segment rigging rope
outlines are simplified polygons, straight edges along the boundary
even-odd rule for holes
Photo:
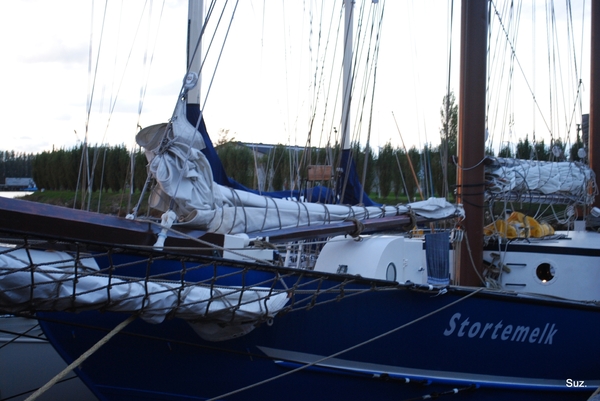
[[[452,41],[454,0],[452,0],[449,5],[450,9],[450,20],[447,34],[448,40],[448,63],[447,82],[445,108],[445,112],[444,127],[443,131],[445,140],[442,140],[442,146],[440,146],[440,154],[443,178],[442,179],[442,197],[448,199],[449,194],[448,179],[449,148],[450,122],[450,109],[451,83],[452,48]],[[401,169],[402,180],[405,181]],[[406,184],[404,184],[406,192],[408,196],[408,191],[406,191]]]
[[[550,146],[559,145],[562,149],[571,141],[570,137],[578,108],[581,109],[581,76],[583,48],[576,49],[572,7],[570,0],[566,2],[565,11],[557,10],[553,2],[545,3],[546,41],[545,61],[547,65],[544,72],[540,71],[537,66],[538,62],[536,54],[537,33],[536,20],[536,4],[532,2],[532,9],[525,14],[532,14],[531,29],[531,39],[533,51],[531,55],[531,71],[529,75],[525,74],[523,62],[528,57],[518,57],[517,52],[517,38],[523,40],[524,36],[518,34],[522,11],[522,2],[502,2],[497,0],[491,2],[491,14],[495,17],[490,19],[490,27],[497,20],[497,29],[489,31],[489,58],[487,124],[492,137],[500,127],[500,147],[505,141],[504,127],[508,127],[508,134],[512,136],[515,125],[519,123],[515,117],[515,113],[522,114],[523,110],[514,110],[518,105],[518,91],[521,86],[514,82],[517,77],[514,72],[519,71],[519,78],[523,80],[523,87],[528,91],[532,106],[532,130],[534,152],[545,151],[543,141],[536,137],[536,121],[539,114],[551,139]],[[538,98],[537,79],[542,79],[546,78],[543,97]],[[501,102],[501,85],[509,90],[507,96]],[[510,62],[503,65],[497,62],[508,58],[502,54],[508,54]],[[501,104],[505,112],[503,116],[498,116]],[[561,57],[561,51],[566,49],[567,57]],[[497,34],[495,44],[492,40],[493,31]],[[540,154],[536,156],[543,160],[546,154]],[[563,64],[563,60],[570,60],[568,64]],[[580,45],[583,46],[583,34]]]
[[[3,348],[16,341],[23,337],[28,338],[32,338],[39,339],[39,337],[33,336],[28,335],[29,332],[37,328],[39,328],[39,324],[35,324],[30,327],[30,328],[23,332],[18,333],[12,332],[5,330],[0,330],[1,333],[4,333],[13,335],[14,337],[0,346],[0,350]]]
[[[95,83],[98,73],[98,68],[100,57],[100,52],[106,19],[106,13],[108,5],[108,0],[106,0],[105,3],[102,23],[100,37],[98,52],[94,74],[92,79],[92,55],[93,29],[90,29],[90,40],[88,60],[88,85],[90,85],[88,94],[86,120],[85,123],[85,132],[82,155],[80,163],[73,207],[75,209],[77,202],[76,202],[80,184],[82,177],[90,182],[90,177],[89,160],[87,156],[87,148],[89,128],[89,123],[95,88]],[[84,188],[82,188],[82,206],[84,203],[86,194]],[[93,7],[92,9],[91,18],[91,22],[90,26],[93,27],[94,17]]]
[[[226,29],[225,37],[221,45],[213,73],[209,82],[205,97],[203,104],[203,109],[205,106],[216,75],[216,71],[220,62],[229,34],[237,8],[239,4],[239,0],[236,0],[229,22]],[[225,8],[228,2],[227,1],[223,7],[221,15],[218,22],[220,22],[225,10]],[[217,30],[216,28],[210,43],[213,41],[216,35]],[[199,117],[196,127],[197,131],[201,119]],[[198,40],[199,44],[203,35],[201,34]],[[203,69],[201,66],[201,70]]]
[[[273,377],[216,397],[208,400],[209,401],[215,401],[250,389],[290,375],[322,363],[328,360],[339,356],[385,337],[410,326],[428,318],[465,300],[484,290],[484,287],[477,289],[461,298],[409,322],[365,341],[330,355],[304,365],[297,368]]]
[[[99,67],[104,39],[104,28],[106,24],[106,19],[108,2],[106,2],[104,10],[101,34],[98,46],[95,69],[88,98],[87,111],[85,140],[80,169],[80,177],[85,163],[85,173],[87,177],[87,191],[82,194],[82,207],[85,202],[86,196],[88,202],[87,209],[90,210],[91,195],[94,176],[99,157],[99,152],[98,148],[95,149],[92,163],[90,168],[88,157],[87,147],[90,119]],[[111,98],[108,117],[101,143],[104,143],[110,126],[111,120],[115,110],[120,91],[125,81],[125,75],[132,57],[137,39],[144,17],[148,2],[147,0],[143,6],[141,15],[136,28],[134,36],[116,92]],[[143,59],[146,66],[145,83],[140,88],[140,98],[138,108],[138,120],[136,124],[139,128],[139,124],[143,101],[148,83],[150,67],[152,63],[158,35],[158,30],[155,38],[154,47],[150,56],[150,64],[146,64],[149,35],[150,31],[148,29],[148,38]],[[92,49],[93,33],[90,42],[89,60],[90,77],[91,75]],[[150,21],[152,14],[152,9],[150,5],[148,15],[148,21]],[[115,54],[114,68],[116,70],[118,50]],[[164,0],[159,21],[159,26],[162,19],[162,11],[164,8]],[[77,186],[79,187],[80,178],[79,177]],[[118,24],[120,30],[120,20]]]
[[[35,400],[63,378],[69,373],[80,365],[113,337],[125,328],[130,323],[136,319],[137,315],[132,315],[120,323],[111,331],[91,348],[83,354],[47,383],[35,392],[24,401],[33,401]]]

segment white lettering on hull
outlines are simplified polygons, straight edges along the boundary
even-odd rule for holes
[[[518,325],[504,324],[502,320],[496,323],[471,322],[468,316],[461,321],[461,313],[455,313],[450,319],[448,323],[448,328],[443,331],[444,336],[450,336],[454,334],[458,337],[479,338],[479,339],[488,338],[494,340],[524,342],[541,344],[546,345],[552,345],[554,337],[558,330],[555,324],[546,323],[544,328]]]

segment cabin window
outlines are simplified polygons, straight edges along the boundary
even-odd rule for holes
[[[536,272],[536,276],[544,283],[551,281],[554,278],[555,274],[555,270],[553,266],[551,264],[547,263],[542,263],[537,267]]]
[[[391,281],[396,281],[396,267],[394,263],[389,263],[387,267],[386,274],[386,280]]]

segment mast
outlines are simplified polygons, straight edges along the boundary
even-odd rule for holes
[[[485,115],[486,93],[488,1],[474,0],[462,0],[461,13],[461,51],[459,97],[459,106],[458,169],[457,176],[458,200],[464,207],[466,218],[464,222],[467,238],[461,242],[460,258],[457,268],[456,284],[474,286],[481,285],[473,266],[480,271],[483,258],[483,243],[484,169],[482,161],[485,154]]]
[[[590,67],[590,104],[589,127],[589,161],[590,167],[594,172],[597,180],[600,179],[600,76],[597,71],[600,67],[600,5],[594,1],[591,4],[591,38]],[[593,206],[600,207],[600,201],[597,197],[594,201]],[[598,93],[599,97],[594,96]]]
[[[189,0],[188,5],[188,32],[187,55],[187,70],[200,73],[201,61],[201,48],[199,41],[203,24],[203,0]],[[192,104],[199,105],[200,103],[200,79],[196,86],[188,91],[188,105]]]
[[[349,149],[351,148],[350,139],[350,111],[352,83],[352,48],[353,44],[352,40],[353,36],[353,14],[354,0],[344,0],[345,14],[344,46],[343,67],[343,105],[342,109],[341,144],[343,150]]]
[[[341,174],[336,176],[336,190],[340,203],[348,203],[353,204],[359,201],[352,202],[348,199],[347,194],[348,182],[352,174],[353,164],[351,152],[350,129],[350,112],[352,81],[352,62],[353,40],[353,14],[354,0],[344,0],[345,17],[344,20],[343,67],[342,98],[342,118],[340,130],[341,132],[341,158],[339,163]],[[348,192],[353,193],[353,191]]]

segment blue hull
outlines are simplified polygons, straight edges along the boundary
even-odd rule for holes
[[[136,320],[84,362],[79,374],[85,383],[103,400],[188,400],[221,399],[300,400],[313,399],[342,400],[355,399],[400,400],[459,391],[452,399],[505,400],[509,397],[518,400],[586,400],[599,384],[600,346],[596,335],[600,330],[600,308],[583,304],[531,298],[471,289],[451,288],[444,294],[416,287],[398,286],[338,298],[339,293],[321,294],[313,308],[302,308],[277,316],[241,338],[218,342],[203,341],[184,320],[172,319],[156,325]],[[115,313],[84,312],[80,313],[45,313],[40,315],[42,327],[51,342],[67,362],[71,362],[91,347],[127,316]],[[340,283],[330,280],[320,282],[321,288]],[[303,303],[301,294],[293,302]]]

